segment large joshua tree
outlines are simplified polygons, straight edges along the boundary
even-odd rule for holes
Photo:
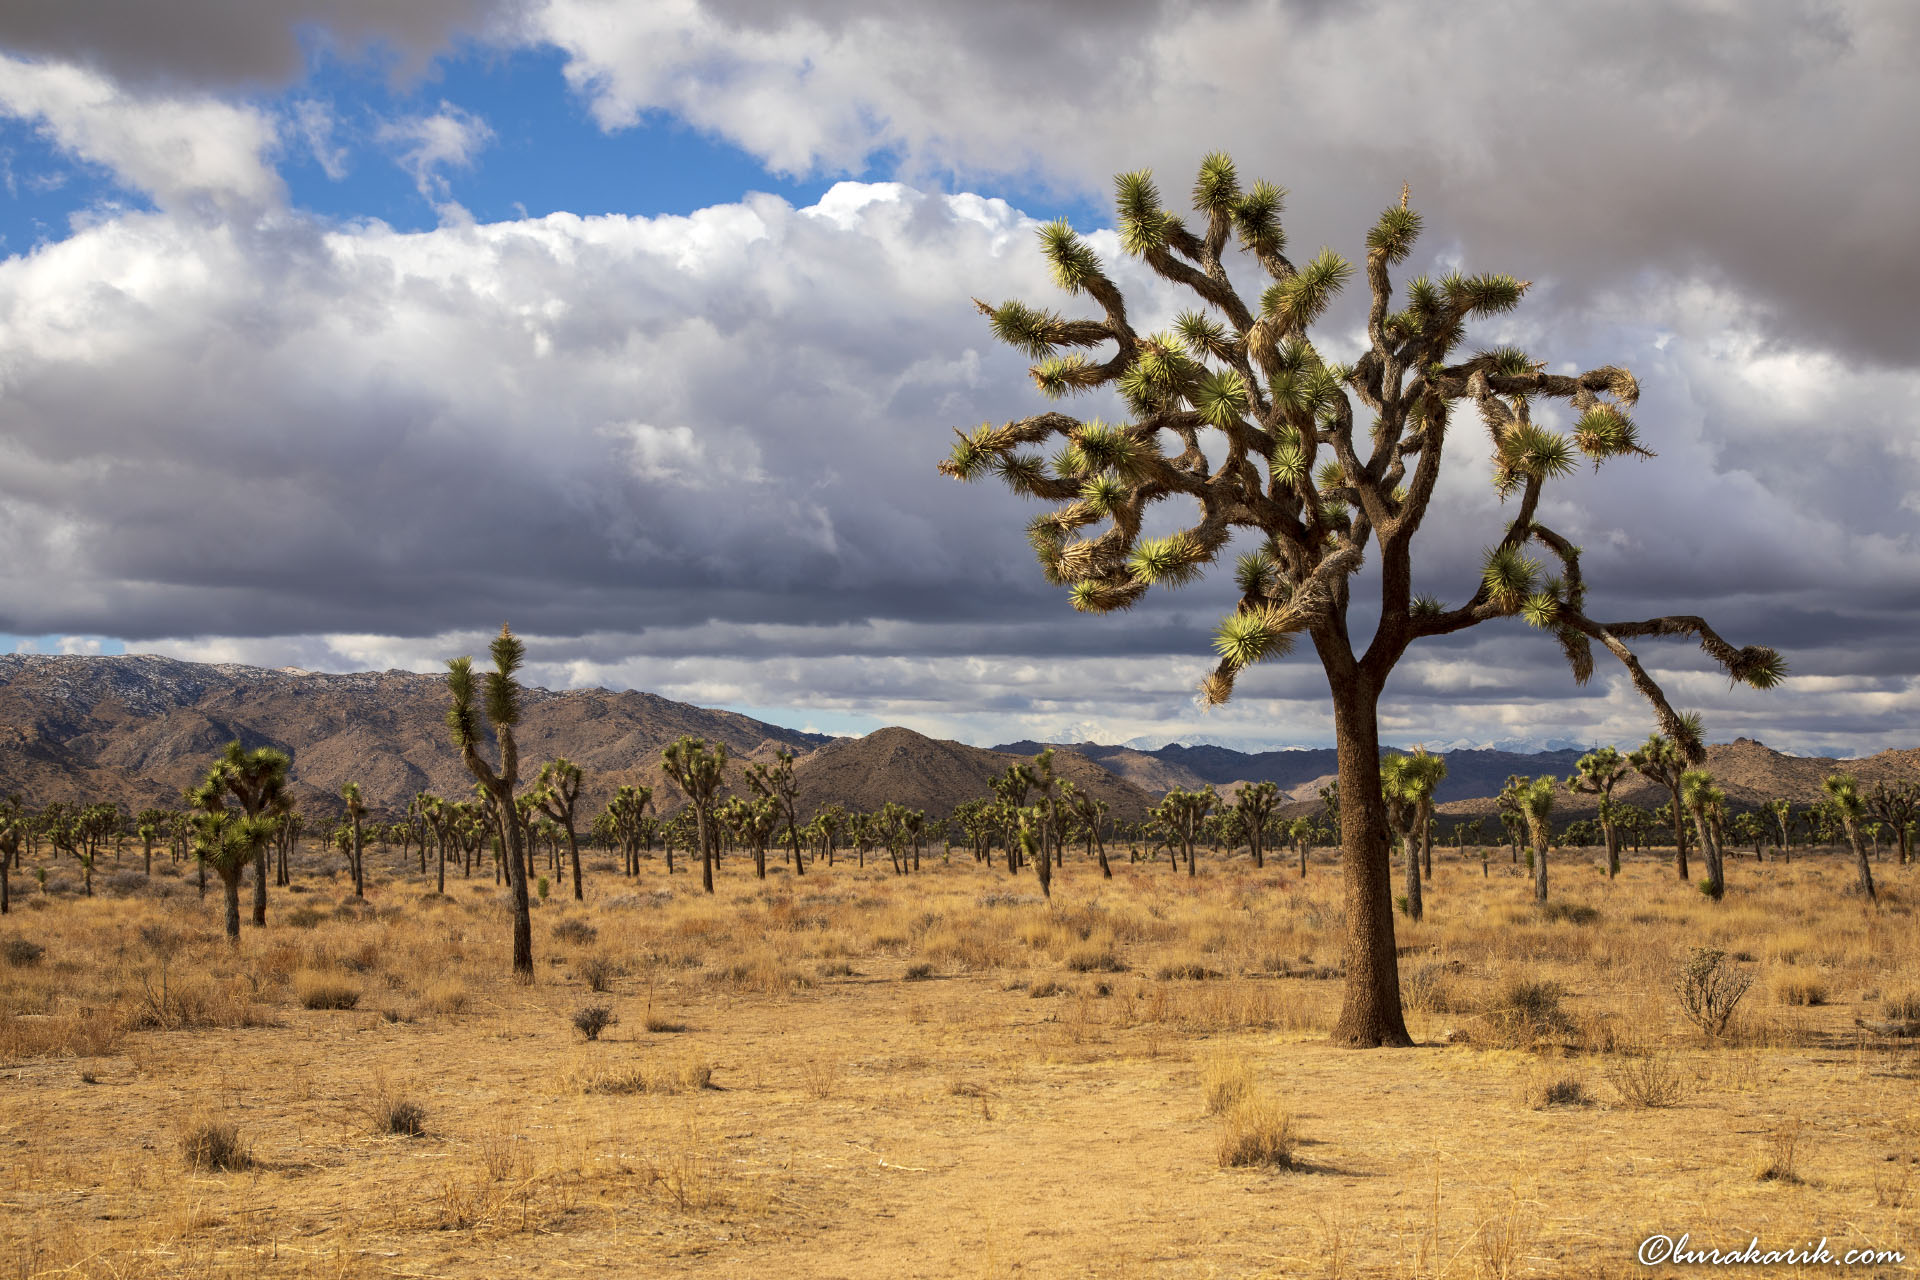
[[[1690,877],[1687,851],[1688,837],[1683,815],[1682,777],[1690,759],[1697,763],[1704,755],[1690,756],[1673,736],[1654,733],[1642,747],[1628,754],[1627,759],[1630,766],[1647,778],[1666,789],[1669,794],[1669,821],[1675,840],[1675,868],[1678,878],[1684,882]],[[1695,731],[1694,742],[1698,741],[1696,717],[1687,716],[1684,727]]]
[[[1613,654],[1691,759],[1703,748],[1627,644],[1638,637],[1691,636],[1736,680],[1771,688],[1785,671],[1773,649],[1731,646],[1697,616],[1603,623],[1589,616],[1579,548],[1539,519],[1543,486],[1590,460],[1645,454],[1630,415],[1639,387],[1629,371],[1609,366],[1567,376],[1513,347],[1462,352],[1468,322],[1513,309],[1528,286],[1505,275],[1416,277],[1397,304],[1388,269],[1408,259],[1422,222],[1403,192],[1366,234],[1366,349],[1352,365],[1324,360],[1310,333],[1354,268],[1329,248],[1299,266],[1286,255],[1281,189],[1265,181],[1243,188],[1230,158],[1214,153],[1201,163],[1192,203],[1205,223],[1196,231],[1163,205],[1150,173],[1124,173],[1116,181],[1121,246],[1201,304],[1160,333],[1138,333],[1120,290],[1092,249],[1062,220],[1039,233],[1057,285],[1099,308],[1096,318],[1073,319],[1016,301],[980,306],[998,337],[1031,355],[1038,388],[1053,398],[1110,386],[1124,397],[1129,420],[1115,425],[1054,410],[962,434],[942,470],[962,481],[993,473],[1021,494],[1057,504],[1027,530],[1046,573],[1081,610],[1102,614],[1132,606],[1149,588],[1189,582],[1218,560],[1237,533],[1257,542],[1237,563],[1240,604],[1215,633],[1219,662],[1201,688],[1205,703],[1224,703],[1247,666],[1284,655],[1302,634],[1312,642],[1329,684],[1338,744],[1346,918],[1344,1002],[1332,1038],[1350,1046],[1408,1045],[1397,980],[1386,818],[1379,777],[1378,702],[1396,664],[1411,644],[1514,615],[1555,635],[1579,683],[1590,677],[1595,642]],[[1487,547],[1481,577],[1454,606],[1414,593],[1413,542],[1432,505],[1455,405],[1476,407],[1493,441],[1493,483],[1513,511]],[[1378,626],[1362,650],[1347,629],[1353,580],[1370,551],[1377,557]],[[1148,508],[1171,497],[1195,504],[1195,522],[1162,538],[1141,536]],[[1233,238],[1271,282],[1252,304],[1235,288],[1222,253]],[[1570,436],[1531,419],[1534,404],[1563,400],[1574,415]],[[1558,570],[1548,577],[1529,548],[1538,547]]]
[[[524,853],[524,830],[518,818],[514,792],[519,780],[519,760],[515,731],[520,719],[520,687],[515,674],[524,661],[524,645],[504,625],[489,647],[495,669],[484,676],[484,713],[494,732],[499,755],[497,770],[480,755],[481,711],[475,704],[476,685],[470,656],[448,659],[448,686],[451,702],[446,719],[454,745],[494,811],[502,834],[512,906],[513,967],[517,980],[534,981],[527,863]]]
[[[1823,788],[1828,798],[1828,810],[1844,830],[1855,858],[1857,871],[1857,890],[1870,900],[1877,902],[1877,894],[1866,850],[1861,839],[1860,825],[1869,815],[1869,806],[1859,791],[1857,779],[1852,774],[1836,773],[1823,778]]]
[[[1701,886],[1702,892],[1715,901],[1723,899],[1725,892],[1724,858],[1719,837],[1718,825],[1725,806],[1725,794],[1714,782],[1711,774],[1706,769],[1690,769],[1683,772],[1680,781],[1683,802],[1693,821],[1707,869],[1706,877]]]

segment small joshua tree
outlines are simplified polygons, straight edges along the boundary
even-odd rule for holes
[[[1551,776],[1540,776],[1520,790],[1517,797],[1521,813],[1525,821],[1533,849],[1535,881],[1535,898],[1537,903],[1544,904],[1548,901],[1548,877],[1547,864],[1551,830],[1550,819],[1555,800],[1554,781]]]
[[[797,876],[805,875],[804,860],[801,848],[797,815],[797,782],[794,775],[794,753],[781,749],[774,764],[755,763],[748,766],[746,777],[750,788],[758,795],[773,801],[790,846],[789,853]]]
[[[567,838],[571,861],[573,892],[576,902],[584,899],[580,857],[575,819],[576,804],[583,776],[578,766],[563,756],[543,766],[536,780],[536,802],[541,810],[564,829]]]
[[[1884,782],[1878,782],[1866,799],[1870,809],[1890,827],[1897,841],[1900,865],[1906,866],[1912,859],[1912,839],[1914,824],[1920,817],[1920,784],[1905,782],[1890,786]]]
[[[1598,819],[1606,849],[1609,878],[1617,877],[1620,869],[1619,838],[1611,792],[1632,767],[1616,748],[1607,745],[1587,753],[1576,761],[1576,772],[1567,778],[1565,784],[1569,791],[1596,795],[1598,799]]]
[[[1419,748],[1413,754],[1389,756],[1381,765],[1383,794],[1391,807],[1396,803],[1404,807],[1403,823],[1397,824],[1405,846],[1406,912],[1411,920],[1423,919],[1422,872],[1423,853],[1430,869],[1430,848],[1433,805],[1439,784],[1446,777],[1447,767],[1444,758]]]
[[[364,853],[363,826],[366,808],[358,782],[349,782],[343,788],[342,797],[347,824],[346,831],[348,839],[342,846],[347,855],[354,888],[354,897],[364,900]]]
[[[1703,856],[1707,864],[1707,877],[1700,888],[1710,898],[1718,902],[1724,897],[1725,889],[1724,857],[1719,838],[1719,825],[1725,804],[1725,793],[1713,783],[1712,775],[1704,769],[1690,769],[1683,772],[1681,782],[1683,803],[1693,819]]]
[[[1263,182],[1243,187],[1230,157],[1216,153],[1203,160],[1192,194],[1199,230],[1165,207],[1150,173],[1124,173],[1115,180],[1121,246],[1199,304],[1162,333],[1140,334],[1119,288],[1088,244],[1063,220],[1040,231],[1057,285],[1097,306],[1098,317],[1073,319],[1018,301],[978,305],[999,338],[1031,355],[1036,386],[1053,398],[1109,387],[1125,400],[1128,420],[1117,425],[1053,410],[962,434],[941,470],[962,481],[993,474],[1023,495],[1055,504],[1027,527],[1045,573],[1081,611],[1105,613],[1128,608],[1153,587],[1178,587],[1217,563],[1237,533],[1254,542],[1235,568],[1241,602],[1214,635],[1219,662],[1200,690],[1206,704],[1225,702],[1242,673],[1309,637],[1328,681],[1338,745],[1346,903],[1345,998],[1332,1038],[1349,1046],[1409,1045],[1400,1005],[1386,821],[1379,775],[1378,703],[1394,668],[1411,644],[1513,616],[1554,634],[1578,683],[1591,677],[1595,643],[1615,656],[1689,760],[1703,755],[1697,730],[1675,712],[1628,645],[1636,637],[1691,636],[1735,679],[1763,689],[1778,683],[1785,666],[1772,649],[1730,646],[1698,616],[1602,623],[1590,616],[1579,547],[1541,519],[1542,487],[1577,470],[1580,454],[1596,462],[1648,454],[1629,415],[1640,389],[1629,371],[1609,366],[1569,376],[1511,346],[1462,353],[1468,323],[1516,307],[1528,285],[1505,275],[1417,277],[1397,299],[1388,269],[1409,259],[1422,223],[1403,190],[1366,235],[1366,350],[1350,366],[1325,360],[1309,333],[1355,268],[1329,248],[1299,266],[1287,256],[1279,187]],[[1414,541],[1440,488],[1442,453],[1458,404],[1477,409],[1493,441],[1493,484],[1514,512],[1487,549],[1479,579],[1453,607],[1414,591]],[[1347,624],[1355,577],[1368,559],[1378,566],[1378,626],[1362,650]],[[1240,295],[1222,255],[1232,237],[1271,282],[1252,305]],[[1163,537],[1143,537],[1149,507],[1170,498],[1193,504],[1195,523]],[[1531,420],[1534,405],[1564,400],[1575,415],[1570,435]],[[1550,577],[1528,551],[1537,546],[1559,569]]]
[[[1868,854],[1861,838],[1861,823],[1868,815],[1868,806],[1859,793],[1857,780],[1852,774],[1836,773],[1823,779],[1823,787],[1828,797],[1828,808],[1843,828],[1855,856],[1858,877],[1856,889],[1871,901],[1878,901]]]
[[[713,848],[716,837],[715,812],[723,783],[727,752],[724,742],[710,746],[703,740],[689,736],[682,738],[664,750],[662,763],[663,773],[682,790],[694,815],[702,862],[702,883],[705,892],[714,893]]]
[[[451,702],[446,718],[454,745],[472,775],[491,803],[505,842],[508,881],[512,900],[513,968],[517,979],[531,983],[534,975],[525,834],[517,814],[514,791],[519,781],[519,759],[514,730],[520,719],[520,686],[515,676],[525,657],[522,644],[505,625],[489,647],[495,669],[485,675],[485,714],[494,731],[499,754],[497,771],[480,754],[481,729],[471,657],[463,656],[448,660],[448,685]]]
[[[1271,781],[1260,781],[1243,786],[1234,800],[1233,808],[1241,815],[1249,845],[1250,857],[1256,867],[1264,867],[1264,856],[1268,822],[1278,801],[1278,785]]]
[[[1656,733],[1640,748],[1630,753],[1627,758],[1629,765],[1645,777],[1666,789],[1669,794],[1669,819],[1675,842],[1675,867],[1678,878],[1685,882],[1689,877],[1687,850],[1688,840],[1683,814],[1682,777],[1688,766],[1688,759],[1698,759],[1684,752],[1674,738]],[[1685,726],[1693,731],[1697,741],[1698,725],[1693,717],[1683,717],[1689,723]]]

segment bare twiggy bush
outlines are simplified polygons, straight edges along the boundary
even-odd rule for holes
[[[1559,1004],[1565,991],[1558,983],[1524,976],[1511,978],[1499,985],[1484,1004],[1469,1034],[1473,1043],[1494,1047],[1527,1047],[1549,1039],[1569,1037],[1575,1031],[1572,1021]]]
[[[1534,1064],[1522,1077],[1521,1096],[1524,1105],[1533,1110],[1543,1110],[1558,1107],[1583,1107],[1591,1104],[1593,1100],[1583,1078],[1563,1061],[1549,1061]]]
[[[622,974],[622,967],[605,954],[596,953],[580,959],[576,967],[576,975],[595,993],[604,993],[611,990],[614,980]]]
[[[802,1063],[799,1072],[803,1089],[807,1095],[817,1100],[823,1100],[834,1095],[841,1075],[841,1065],[837,1060],[827,1057],[812,1057]]]
[[[1605,1070],[1607,1080],[1625,1105],[1640,1108],[1664,1108],[1677,1105],[1688,1093],[1688,1082],[1681,1073],[1672,1055],[1657,1049],[1625,1050],[1610,1060]]]
[[[1729,965],[1725,951],[1709,947],[1694,947],[1675,978],[1674,989],[1684,1015],[1710,1037],[1719,1037],[1725,1032],[1740,1002],[1752,985],[1753,977],[1750,971]]]
[[[587,1041],[597,1041],[605,1030],[619,1022],[618,1016],[610,1006],[596,1004],[584,1006],[575,1011],[571,1019],[572,1024]]]
[[[253,1166],[250,1148],[242,1139],[237,1124],[222,1117],[198,1114],[187,1122],[181,1137],[183,1157],[189,1168],[201,1171],[241,1171]]]
[[[1402,978],[1402,995],[1408,1007],[1418,1012],[1443,1014],[1463,1011],[1464,1005],[1458,989],[1459,964],[1446,962],[1428,962],[1413,968]]]
[[[1220,1113],[1217,1158],[1221,1167],[1291,1168],[1294,1162],[1294,1138],[1291,1118],[1278,1101],[1256,1090],[1247,1090]]]
[[[357,984],[338,975],[316,970],[305,970],[295,975],[293,981],[294,994],[302,1007],[311,1010],[352,1010],[359,1004],[363,992]]]

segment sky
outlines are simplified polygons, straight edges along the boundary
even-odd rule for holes
[[[1624,364],[1643,388],[1635,419],[1656,457],[1583,470],[1548,487],[1543,516],[1582,545],[1595,617],[1701,614],[1733,642],[1781,649],[1792,677],[1774,692],[1735,688],[1686,642],[1640,641],[1649,671],[1722,742],[1743,734],[1795,752],[1849,755],[1920,742],[1920,314],[1920,165],[1903,162],[1920,109],[1920,9],[1898,2],[1469,3],[1029,1],[905,7],[862,0],[412,0],[16,1],[0,8],[0,651],[143,653],[323,670],[437,669],[508,622],[528,641],[531,683],[638,688],[832,734],[898,724],[957,740],[1211,741],[1253,750],[1330,743],[1326,682],[1309,653],[1245,673],[1231,704],[1203,712],[1193,696],[1233,591],[1227,571],[1114,616],[1077,615],[1032,561],[1019,497],[937,475],[953,431],[1044,409],[1019,353],[995,344],[971,298],[1075,308],[1049,281],[1035,230],[1063,215],[1099,250],[1147,328],[1190,304],[1120,251],[1110,207],[1113,173],[1151,167],[1176,208],[1206,150],[1289,188],[1285,222],[1296,257],[1326,244],[1357,260],[1372,219],[1408,185],[1427,230],[1403,272],[1502,271],[1534,282],[1524,303],[1468,340],[1521,345],[1556,371]],[[1387,743],[1638,743],[1654,723],[1616,665],[1575,687],[1551,639],[1513,619],[1410,650],[1389,683],[1380,718]],[[1416,550],[1416,589],[1459,602],[1506,518],[1488,479],[1485,433],[1461,430]],[[1314,332],[1332,356],[1359,351],[1365,317],[1349,297]]]

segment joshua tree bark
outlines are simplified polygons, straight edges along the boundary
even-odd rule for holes
[[[349,825],[349,841],[347,849],[354,888],[354,897],[364,900],[365,896],[363,823],[367,811],[358,782],[347,782],[343,788],[342,798]]]
[[[1860,833],[1860,823],[1868,815],[1868,806],[1859,793],[1857,781],[1852,774],[1839,773],[1826,776],[1823,783],[1831,810],[1843,828],[1855,856],[1858,876],[1856,889],[1872,901],[1877,902],[1877,895],[1870,864]]]
[[[516,978],[530,984],[534,979],[527,863],[524,853],[525,834],[518,819],[514,792],[519,780],[519,759],[514,730],[520,719],[520,686],[515,676],[525,657],[522,644],[505,624],[489,648],[495,668],[485,676],[485,715],[493,728],[500,760],[497,772],[479,753],[480,713],[474,705],[475,684],[470,657],[464,656],[448,660],[448,685],[451,702],[446,719],[455,746],[475,781],[489,798],[504,839],[504,851],[512,904],[512,963]]]

